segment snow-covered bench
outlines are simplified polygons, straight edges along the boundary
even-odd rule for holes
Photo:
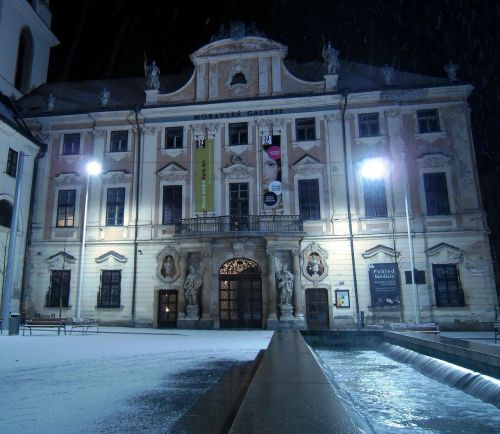
[[[89,318],[72,318],[71,323],[70,335],[72,334],[73,330],[81,330],[82,334],[87,334],[89,328],[95,328],[97,334],[99,329],[99,325],[97,321],[93,319]]]
[[[439,326],[435,323],[390,323],[390,329],[396,331],[416,331],[425,333],[436,334],[440,334]]]
[[[48,318],[38,318],[36,319],[32,319],[26,320],[22,326],[23,334],[24,336],[26,329],[29,329],[30,335],[32,335],[32,329],[47,330],[57,330],[59,336],[62,329],[66,336],[66,323],[64,319]]]

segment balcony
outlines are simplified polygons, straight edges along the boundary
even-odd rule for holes
[[[178,220],[175,226],[175,235],[182,235],[205,234],[228,233],[252,232],[261,233],[276,233],[303,232],[303,222],[300,216],[296,215],[236,215],[237,216],[202,217]]]

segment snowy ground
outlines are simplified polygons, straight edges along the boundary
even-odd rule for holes
[[[0,433],[42,434],[47,433],[168,433],[169,429],[230,366],[253,360],[260,349],[266,349],[273,331],[204,331],[174,330],[170,332],[152,330],[107,328],[102,331],[122,333],[104,333],[84,335],[59,336],[53,331],[35,331],[33,336],[0,336]]]

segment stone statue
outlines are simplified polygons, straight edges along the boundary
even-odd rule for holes
[[[386,64],[382,69],[382,72],[384,80],[385,85],[391,85],[394,77],[395,70],[394,67],[390,66]]]
[[[99,98],[102,106],[106,106],[108,103],[110,98],[110,94],[109,90],[105,87],[100,91],[99,96]]]
[[[160,79],[159,81],[160,70],[156,64],[157,63],[153,60],[151,65],[148,65],[146,61],[144,63],[144,68],[146,80],[146,89],[152,89],[159,90],[160,86]]]
[[[280,291],[280,305],[291,305],[291,301],[293,289],[294,277],[292,273],[288,270],[288,266],[286,262],[283,262],[282,269],[278,276],[277,283],[278,281],[278,288]]]
[[[51,93],[50,93],[47,98],[47,109],[48,111],[52,111],[54,110],[55,102],[55,98],[53,94]]]
[[[175,261],[173,257],[174,256],[168,255],[164,258],[163,262],[162,267],[160,272],[163,277],[172,279],[175,276],[176,272]]]
[[[187,303],[188,306],[194,306],[198,305],[197,300],[198,291],[202,284],[202,279],[198,274],[195,266],[191,265],[189,268],[189,272],[185,280],[184,286]]]
[[[340,68],[339,63],[339,59],[338,57],[339,51],[332,47],[330,40],[327,45],[323,47],[322,54],[323,58],[327,64],[327,74],[338,74]]]
[[[449,81],[453,82],[454,81],[458,81],[457,77],[458,65],[453,63],[450,60],[449,64],[444,66],[443,70],[447,73],[449,80]]]

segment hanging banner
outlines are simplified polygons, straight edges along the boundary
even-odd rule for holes
[[[394,263],[376,263],[369,265],[369,273],[370,287],[372,303],[372,307],[377,307],[395,305],[400,305],[400,296],[399,273],[397,265]]]
[[[214,207],[214,163],[213,159],[214,153],[214,139],[200,139],[194,141],[195,151],[195,212],[202,212],[213,211]]]
[[[262,137],[263,174],[262,178],[263,182],[263,193],[264,209],[274,209],[282,207],[283,202],[282,195],[281,172],[281,156],[280,135],[270,135]]]

